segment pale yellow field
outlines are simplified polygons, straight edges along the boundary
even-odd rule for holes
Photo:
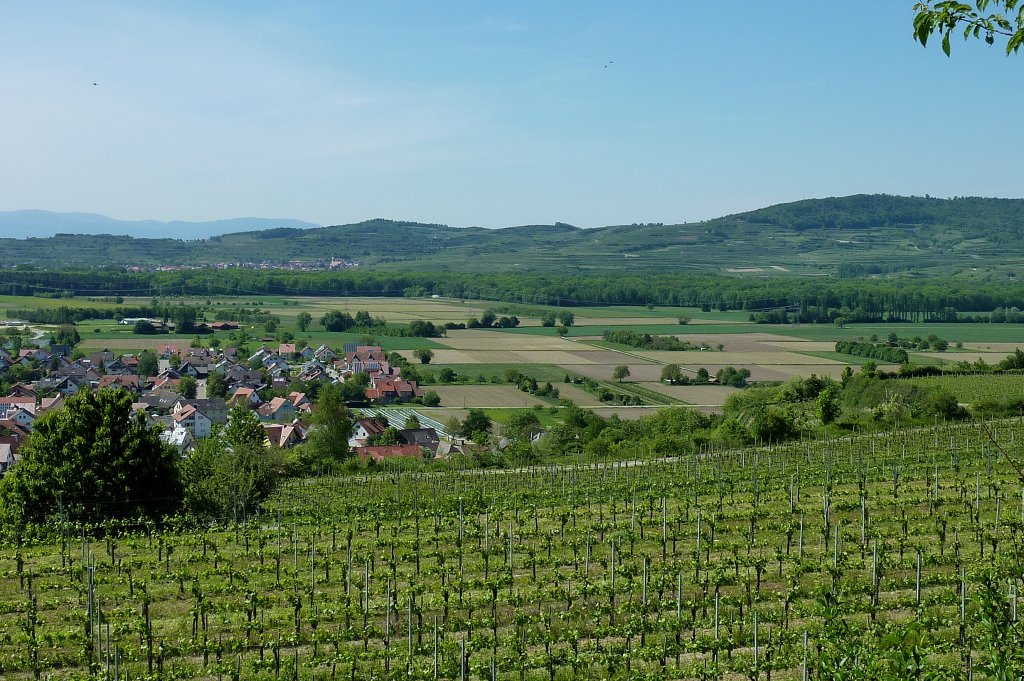
[[[766,345],[779,350],[798,352],[835,352],[835,343],[826,341],[797,341],[764,342]]]
[[[554,385],[559,391],[559,397],[567,399],[582,407],[587,407],[600,406],[602,403],[596,396],[580,387],[572,384],[558,383]]]
[[[657,412],[660,409],[656,407],[632,407],[610,406],[592,407],[591,410],[601,417],[606,418],[615,415],[624,420],[637,420],[644,417],[649,416]]]
[[[503,385],[458,385],[448,386],[440,385],[429,387],[439,395],[442,406],[457,407],[491,408],[514,407],[528,407],[538,404],[548,404],[539,398],[524,392],[513,386]]]
[[[82,341],[76,346],[84,351],[91,350],[114,349],[155,349],[162,345],[173,345],[183,349],[187,349],[191,339],[175,339],[134,336],[130,338],[118,339],[105,338],[107,339],[84,337]]]
[[[591,352],[566,352],[538,350],[446,350],[442,348],[434,350],[431,366],[454,365],[554,365],[558,367],[574,367],[592,365],[605,365],[612,366],[626,364],[637,359],[612,352],[597,351]],[[399,350],[399,354],[414,362],[418,363],[411,350]]]
[[[475,329],[451,330],[445,338],[435,339],[438,343],[457,350],[570,350],[574,347],[571,341],[555,336],[538,336],[530,334],[521,334]]]
[[[609,356],[609,353],[597,352],[528,351],[496,350],[458,350],[434,349],[431,365],[460,364],[550,364],[560,366],[569,366],[610,363],[621,364],[624,359],[620,356]],[[400,351],[400,353],[412,362],[418,362],[410,351]]]
[[[335,298],[303,297],[287,298],[297,302],[298,306],[274,307],[274,313],[283,317],[295,317],[301,310],[312,314],[315,323],[318,318],[325,313],[332,310],[344,311],[354,315],[357,311],[367,311],[373,316],[383,316],[387,321],[399,323],[420,320],[439,322],[465,322],[471,315],[469,306],[442,300],[368,297],[339,297]],[[481,308],[476,310],[476,317],[483,312]]]
[[[801,365],[758,365],[748,366],[752,373],[751,380],[756,381],[784,381],[793,376],[808,377],[812,374],[819,376],[827,376],[838,379],[846,365],[837,363],[835,364]]]
[[[921,352],[909,351],[916,355],[951,362],[957,362],[966,361],[972,363],[982,359],[986,362],[991,364],[1000,361],[1009,353],[999,352]]]
[[[693,351],[681,352],[659,351],[636,351],[635,355],[657,362],[691,365],[693,364],[702,365],[713,362],[717,365],[731,365],[737,367],[751,365],[823,365],[834,364],[838,366],[845,366],[841,362],[795,353],[776,351],[755,352],[743,351],[734,352],[727,349],[723,352],[711,351]]]
[[[711,385],[697,386],[677,385],[673,386],[663,382],[649,382],[641,384],[646,388],[675,398],[692,405],[711,406],[721,406],[730,395],[739,391],[739,389],[726,386]]]
[[[684,332],[675,335],[694,344],[704,343],[713,347],[722,344],[726,351],[755,352],[766,351],[772,351],[776,349],[771,344],[781,342],[790,342],[795,341],[792,337],[762,332],[753,332],[738,334],[710,334],[688,335]]]
[[[430,365],[461,364],[474,364],[485,363],[484,361],[475,357],[475,353],[469,353],[457,350],[441,349],[432,349],[433,355]],[[418,365],[420,361],[413,354],[411,350],[396,351],[411,362]],[[494,353],[499,355],[508,353]]]
[[[991,342],[977,343],[964,343],[964,348],[978,351],[999,353],[1003,355],[1007,355],[1014,352],[1019,348],[1024,350],[1024,340],[1020,343],[995,343]],[[951,356],[956,357],[962,353],[949,353]]]
[[[675,329],[666,329],[666,333],[679,332],[685,328],[685,325],[680,325],[677,318],[661,317],[586,317],[577,315],[575,323],[579,326],[632,326],[663,325],[675,327]]]
[[[659,381],[663,366],[658,364],[640,364],[623,355],[622,360],[615,364],[585,365],[573,367],[574,371],[582,375],[598,380],[613,381],[612,375],[616,364],[623,364],[629,367],[630,371],[628,381],[643,382]]]

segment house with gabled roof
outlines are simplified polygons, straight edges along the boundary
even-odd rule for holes
[[[151,388],[154,390],[177,390],[180,383],[181,378],[158,377],[153,380]]]
[[[202,438],[209,437],[212,433],[212,422],[210,418],[190,404],[172,415],[175,426],[187,429],[197,438]]]
[[[143,385],[140,377],[136,374],[107,374],[100,377],[97,387],[100,388],[110,387],[115,388],[121,388],[132,393],[139,393],[142,389]]]
[[[403,402],[408,401],[414,398],[423,396],[423,391],[418,387],[416,382],[399,379],[393,380],[379,380],[373,381],[372,385],[365,390],[365,395],[368,400],[386,403]]]
[[[291,448],[302,441],[301,433],[298,428],[290,424],[280,424],[264,423],[263,426],[265,430],[266,442],[269,446],[277,448]]]
[[[346,350],[343,370],[348,370],[354,373],[373,372],[379,371],[390,374],[390,365],[387,360],[386,353],[378,346],[355,346],[352,350]]]
[[[203,359],[197,358],[191,358],[184,362],[178,367],[177,372],[182,376],[188,375],[199,380],[208,378],[209,372],[209,366]]]
[[[234,391],[228,401],[228,405],[233,405],[239,402],[243,402],[247,404],[252,408],[258,407],[263,401],[255,389],[250,387],[238,386]]]
[[[53,343],[49,345],[49,351],[52,356],[57,356],[65,358],[70,357],[73,351],[72,346],[65,344],[59,344]]]
[[[213,424],[222,425],[227,423],[229,408],[225,400],[217,398],[211,398],[205,399],[195,398],[187,399],[180,396],[171,410],[175,413],[190,405],[196,408],[208,417]]]
[[[158,358],[163,359],[170,359],[171,356],[180,355],[180,349],[177,345],[167,344],[159,344],[157,352]]]
[[[314,352],[314,357],[319,361],[323,363],[329,363],[338,358],[338,356],[330,347],[325,344],[321,344]]]
[[[435,429],[431,428],[419,428],[417,429],[403,429],[398,432],[398,440],[399,444],[415,445],[436,452],[440,442],[440,439]]]
[[[352,432],[349,438],[348,443],[350,447],[365,446],[370,437],[374,436],[378,436],[385,431],[388,425],[383,419],[376,417],[370,417],[357,420],[353,425]]]
[[[11,387],[8,393],[9,396],[22,397],[31,397],[37,401],[39,396],[37,389],[31,385],[22,383],[17,383]]]
[[[263,374],[257,369],[249,369],[238,365],[234,365],[225,371],[224,375],[225,381],[229,386],[242,386],[257,389],[263,388]]]
[[[103,370],[105,375],[117,375],[133,373],[125,363],[119,359],[117,359],[103,363]]]
[[[466,440],[462,439],[457,439],[452,441],[443,440],[439,444],[435,454],[435,459],[447,459],[453,456],[464,455],[470,455],[473,451],[473,445]]]
[[[14,408],[27,407],[35,408],[37,401],[36,396],[16,396],[11,395],[0,397],[0,411]]]
[[[297,376],[297,380],[308,382],[324,380],[331,378],[323,368],[312,368],[308,370],[302,370]]]
[[[255,360],[262,362],[269,357],[273,356],[276,354],[265,345],[262,345],[248,358],[247,362],[251,364]]]
[[[44,413],[61,407],[64,405],[65,395],[61,394],[57,394],[56,396],[50,397],[45,397],[41,399],[38,409],[38,413]]]
[[[74,394],[84,387],[88,387],[89,382],[81,377],[77,377],[65,376],[61,377],[54,375],[41,379],[40,383],[40,387],[45,390],[52,390],[63,396],[68,396]]]
[[[105,366],[107,363],[114,362],[116,358],[115,353],[107,349],[105,349],[88,354],[87,360],[91,366],[99,368]]]
[[[17,447],[15,443],[9,442],[7,437],[0,437],[0,478],[18,461],[17,451]]]
[[[24,429],[31,431],[36,418],[37,406],[34,404],[9,407],[5,409],[0,409],[0,422],[6,423],[9,422],[17,425]]]
[[[293,392],[288,393],[287,398],[295,408],[297,412],[307,412],[311,411],[313,404],[309,399],[304,392]]]
[[[24,348],[19,351],[18,360],[25,359],[42,363],[50,357],[50,353],[40,348]]]
[[[259,406],[256,411],[261,421],[292,421],[296,415],[296,410],[289,400],[283,397],[276,397]]]
[[[272,376],[290,373],[290,367],[283,359],[277,356],[265,358],[262,364],[265,370]]]
[[[59,368],[52,374],[57,377],[73,377],[78,379],[77,383],[85,383],[98,382],[100,374],[95,368],[80,361]]]
[[[170,412],[181,397],[177,392],[165,389],[154,389],[147,392],[137,399],[138,401],[147,405],[154,410],[162,412]]]

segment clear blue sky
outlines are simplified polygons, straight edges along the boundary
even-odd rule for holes
[[[471,2],[35,2],[5,3],[0,29],[0,208],[100,212],[121,219],[201,220],[244,216],[291,217],[329,225],[380,217],[491,227],[560,221],[582,226],[697,220],[802,198],[875,193],[1020,197],[1024,191],[1020,121],[1024,108],[1024,56],[1006,58],[1000,48],[956,41],[952,59],[912,41],[913,0],[730,2],[661,1]]]

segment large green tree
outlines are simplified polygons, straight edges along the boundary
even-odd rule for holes
[[[138,357],[138,370],[141,375],[147,377],[156,376],[159,372],[159,361],[155,353],[149,350],[143,350]]]
[[[215,433],[213,437],[200,440],[196,450],[182,466],[182,478],[184,483],[186,507],[193,515],[237,520],[250,513],[272,493],[284,471],[284,457],[281,451],[267,446],[265,432],[256,415],[241,403],[231,409],[227,426]]]
[[[517,409],[510,414],[502,429],[503,434],[510,440],[519,440],[530,441],[531,437],[543,429],[536,412],[531,409]]]
[[[915,3],[914,38],[924,46],[933,35],[940,35],[942,49],[948,57],[951,50],[950,40],[953,32],[963,30],[964,39],[984,39],[990,46],[997,41],[1006,40],[1005,50],[1007,54],[1016,53],[1024,43],[1024,4],[1017,0],[976,0],[972,3],[953,0],[924,0]]]
[[[306,442],[299,451],[296,463],[301,472],[311,473],[336,467],[345,462],[352,455],[348,443],[352,428],[352,422],[345,408],[345,391],[339,384],[330,384],[321,389],[311,415],[312,426]]]
[[[228,391],[228,387],[224,377],[220,374],[215,372],[210,374],[207,380],[206,393],[208,398],[219,398],[223,399],[227,397]]]
[[[132,413],[132,398],[128,392],[118,389],[102,389],[96,392],[82,391],[67,399],[64,407],[44,415],[35,424],[35,429],[19,452],[21,459],[0,482],[0,508],[6,527],[17,527],[27,523],[42,523],[63,513],[71,521],[97,522],[109,519],[146,517],[154,520],[177,511],[182,499],[175,453],[160,441],[157,430],[147,427],[142,415]]]
[[[492,429],[492,420],[483,409],[470,409],[465,420],[460,425],[458,432],[460,436],[480,441],[486,440]]]
[[[187,375],[181,377],[178,387],[178,391],[181,396],[187,399],[193,399],[196,397],[198,390],[198,383],[196,379]]]

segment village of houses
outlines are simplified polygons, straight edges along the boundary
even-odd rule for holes
[[[105,350],[72,360],[72,347],[63,344],[20,349],[16,354],[0,348],[0,376],[18,364],[35,369],[39,380],[15,384],[0,400],[0,476],[18,459],[18,450],[41,414],[60,408],[65,398],[82,390],[119,389],[131,392],[135,409],[144,413],[148,422],[161,428],[161,438],[185,457],[195,446],[196,440],[209,437],[228,422],[230,408],[240,402],[256,412],[265,430],[267,446],[289,448],[301,444],[307,437],[313,403],[303,392],[288,391],[294,381],[344,382],[361,373],[368,375],[365,402],[375,405],[404,405],[424,394],[414,381],[401,379],[401,367],[392,366],[381,347],[348,345],[339,354],[325,344],[315,349],[284,342],[276,347],[262,346],[249,357],[239,357],[236,348],[214,349],[163,344],[157,350],[159,372],[150,378],[139,374],[139,357]],[[408,409],[389,412],[403,421],[391,425],[381,412],[371,408],[362,419],[355,415],[349,446],[360,459],[380,460],[392,457],[446,458],[471,446],[467,441],[449,438],[441,424]],[[228,389],[226,398],[206,397],[207,378],[219,373]],[[199,389],[192,399],[181,394],[178,387],[186,376],[195,379]],[[397,443],[376,445],[373,441],[392,425],[397,429]],[[405,417],[414,414],[425,427],[403,428]]]

